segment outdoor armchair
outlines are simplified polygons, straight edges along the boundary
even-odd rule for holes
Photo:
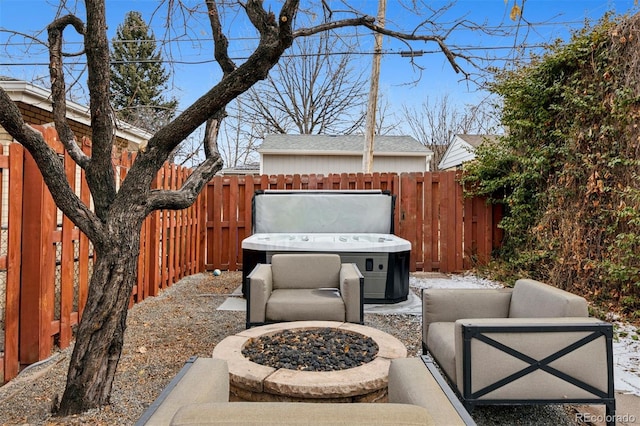
[[[246,327],[275,322],[309,320],[322,320],[363,323],[363,292],[364,278],[355,264],[341,262],[340,256],[336,254],[274,254],[270,264],[258,264],[247,277],[247,308]]]
[[[534,280],[525,279],[517,281],[513,289],[425,289],[422,294],[423,310],[423,352],[434,359],[447,376],[449,382],[469,411],[476,405],[573,403],[588,404],[606,404],[607,419],[612,419],[615,412],[612,342],[613,329],[611,324],[588,316],[587,303],[584,298]]]

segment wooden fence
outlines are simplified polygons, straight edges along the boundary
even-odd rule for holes
[[[375,189],[387,190],[396,196],[395,213],[395,234],[410,241],[412,245],[410,265],[412,271],[438,271],[447,273],[468,270],[474,262],[484,262],[489,259],[492,250],[499,245],[501,235],[496,225],[500,217],[500,210],[487,204],[483,198],[464,198],[461,185],[457,182],[458,174],[454,171],[437,173],[408,173],[399,175],[390,173],[313,175],[216,176],[206,187],[206,270],[218,269],[231,270],[242,269],[242,240],[251,234],[251,200],[256,190],[279,189],[320,189],[324,190]]]
[[[0,246],[0,324],[4,332],[0,334],[0,383],[10,380],[17,375],[21,366],[47,358],[55,346],[64,349],[72,341],[73,329],[80,319],[86,299],[94,258],[93,248],[87,237],[66,217],[57,209],[33,159],[19,144],[9,144],[8,155],[0,155],[0,159],[2,238]],[[141,231],[141,252],[138,264],[138,278],[131,297],[131,304],[139,302],[186,276],[203,270],[204,232],[204,203],[201,196],[191,208],[180,211],[158,211],[146,218]],[[69,183],[83,201],[89,206],[91,198],[83,171],[65,154],[53,128],[34,126],[43,133],[49,145],[61,154]],[[188,169],[166,164],[154,182],[154,187],[172,189],[179,188],[188,175]],[[113,160],[117,175],[123,180],[136,155],[124,153]],[[90,141],[83,140],[83,150],[90,152]]]
[[[251,234],[251,201],[256,190],[275,189],[378,189],[387,190],[396,196],[395,213],[395,233],[411,242],[411,271],[455,272],[467,269],[476,261],[485,262],[501,239],[496,226],[500,213],[480,199],[464,199],[455,172],[402,174],[380,173],[364,174],[269,176],[217,176],[211,181],[193,206],[181,211],[160,211],[152,213],[143,223],[137,282],[131,296],[131,305],[144,300],[187,275],[211,269],[238,270],[242,268],[242,240]],[[2,231],[0,242],[0,332],[0,381],[5,382],[16,376],[21,366],[47,358],[56,346],[63,349],[71,343],[74,327],[82,316],[94,259],[93,248],[86,236],[57,209],[32,158],[19,144],[10,144],[7,154],[0,155],[0,219]],[[69,183],[83,201],[89,205],[91,198],[82,170],[65,154],[53,128],[36,126],[63,160]],[[186,169],[166,164],[153,183],[156,188],[178,189],[190,172]],[[134,154],[124,153],[113,161],[118,175],[123,180],[135,158]],[[83,150],[90,152],[90,140],[83,140]]]

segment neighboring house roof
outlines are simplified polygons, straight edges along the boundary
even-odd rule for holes
[[[461,166],[464,162],[469,161],[475,158],[475,149],[487,140],[491,141],[496,140],[497,136],[495,135],[482,135],[456,134],[445,152],[438,165],[438,169],[445,170]]]
[[[225,175],[235,175],[239,174],[243,175],[252,174],[260,174],[260,163],[255,162],[227,168],[223,168],[218,174]]]
[[[335,136],[327,135],[294,135],[278,134],[266,136],[258,151],[261,155],[266,154],[324,155],[362,155],[364,148],[364,135]],[[374,155],[397,156],[422,156],[426,157],[432,155],[432,151],[410,136],[375,136],[374,141]]]
[[[0,76],[0,85],[14,102],[21,102],[25,104],[34,106],[42,110],[52,112],[51,92],[43,88],[34,85],[28,82]],[[136,146],[147,142],[152,136],[152,134],[142,129],[133,126],[123,121],[117,120],[116,136],[132,143]],[[90,127],[90,116],[89,107],[67,100],[67,118]]]
[[[491,139],[496,137],[492,135],[483,135],[461,134],[456,134],[455,136],[461,139],[465,142],[472,146],[474,148],[476,148],[482,144],[487,138]]]

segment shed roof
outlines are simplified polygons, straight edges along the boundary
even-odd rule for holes
[[[344,136],[322,135],[297,135],[275,134],[266,136],[262,144],[257,150],[262,154],[286,154],[327,155],[343,155],[347,154],[362,155],[364,144],[364,135],[348,135]],[[374,140],[374,150],[375,154],[396,155],[429,156],[432,151],[410,136],[376,136]]]

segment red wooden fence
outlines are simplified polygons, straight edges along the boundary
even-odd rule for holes
[[[16,376],[21,366],[47,358],[56,345],[62,349],[69,345],[73,337],[72,329],[80,320],[86,299],[93,263],[93,248],[87,237],[57,209],[33,159],[20,145],[16,143],[9,145],[9,155],[0,156],[1,199],[2,237],[0,248],[0,299],[0,322],[5,332],[0,334],[0,384]],[[141,231],[141,250],[138,266],[138,278],[131,297],[131,304],[139,302],[176,282],[183,277],[203,270],[204,235],[203,231],[204,203],[201,196],[191,208],[179,211],[158,211],[146,218]],[[63,159],[68,181],[79,197],[89,206],[92,199],[82,170],[65,154]],[[188,176],[188,169],[166,164],[159,173],[154,183],[155,188],[177,189]],[[124,179],[135,157],[133,153],[124,153],[113,161],[118,177]],[[43,133],[49,145],[61,155],[64,151],[52,127],[33,126]],[[90,152],[90,141],[83,140],[83,150]],[[8,190],[8,194],[2,194],[2,190]]]
[[[458,174],[454,171],[437,173],[407,173],[399,175],[390,173],[313,175],[216,176],[206,187],[207,210],[206,233],[207,244],[205,269],[242,270],[242,240],[251,234],[251,200],[256,190],[279,189],[313,189],[334,190],[357,189],[386,189],[396,196],[395,219],[395,234],[410,241],[412,245],[411,271],[438,271],[448,273],[469,269],[474,261],[483,262],[489,259],[492,249],[498,245],[501,237],[496,226],[500,211],[478,198],[464,198],[462,188],[457,181]]]
[[[417,173],[397,175],[392,173],[273,176],[217,176],[211,181],[193,206],[181,211],[157,211],[146,218],[141,231],[141,252],[138,265],[138,279],[131,297],[131,304],[139,302],[176,282],[184,276],[211,269],[237,270],[242,268],[241,241],[251,234],[251,201],[256,190],[275,189],[378,189],[387,190],[396,196],[395,217],[395,233],[411,242],[411,270],[454,272],[468,269],[474,261],[485,262],[501,238],[495,225],[499,218],[495,210],[481,199],[464,199],[455,172]],[[93,248],[86,236],[56,208],[33,160],[19,144],[10,144],[7,155],[0,155],[0,222],[2,234],[0,240],[0,332],[0,383],[15,377],[21,366],[49,357],[54,347],[66,348],[72,340],[72,330],[81,318],[93,264]],[[69,183],[83,201],[89,206],[91,198],[83,173],[64,152],[52,127],[37,127],[51,146],[62,155]],[[186,169],[166,164],[158,174],[154,183],[155,188],[175,189],[180,187],[190,172]],[[135,158],[134,154],[124,153],[113,161],[118,175],[123,180]],[[83,149],[90,153],[90,141],[83,140]]]

